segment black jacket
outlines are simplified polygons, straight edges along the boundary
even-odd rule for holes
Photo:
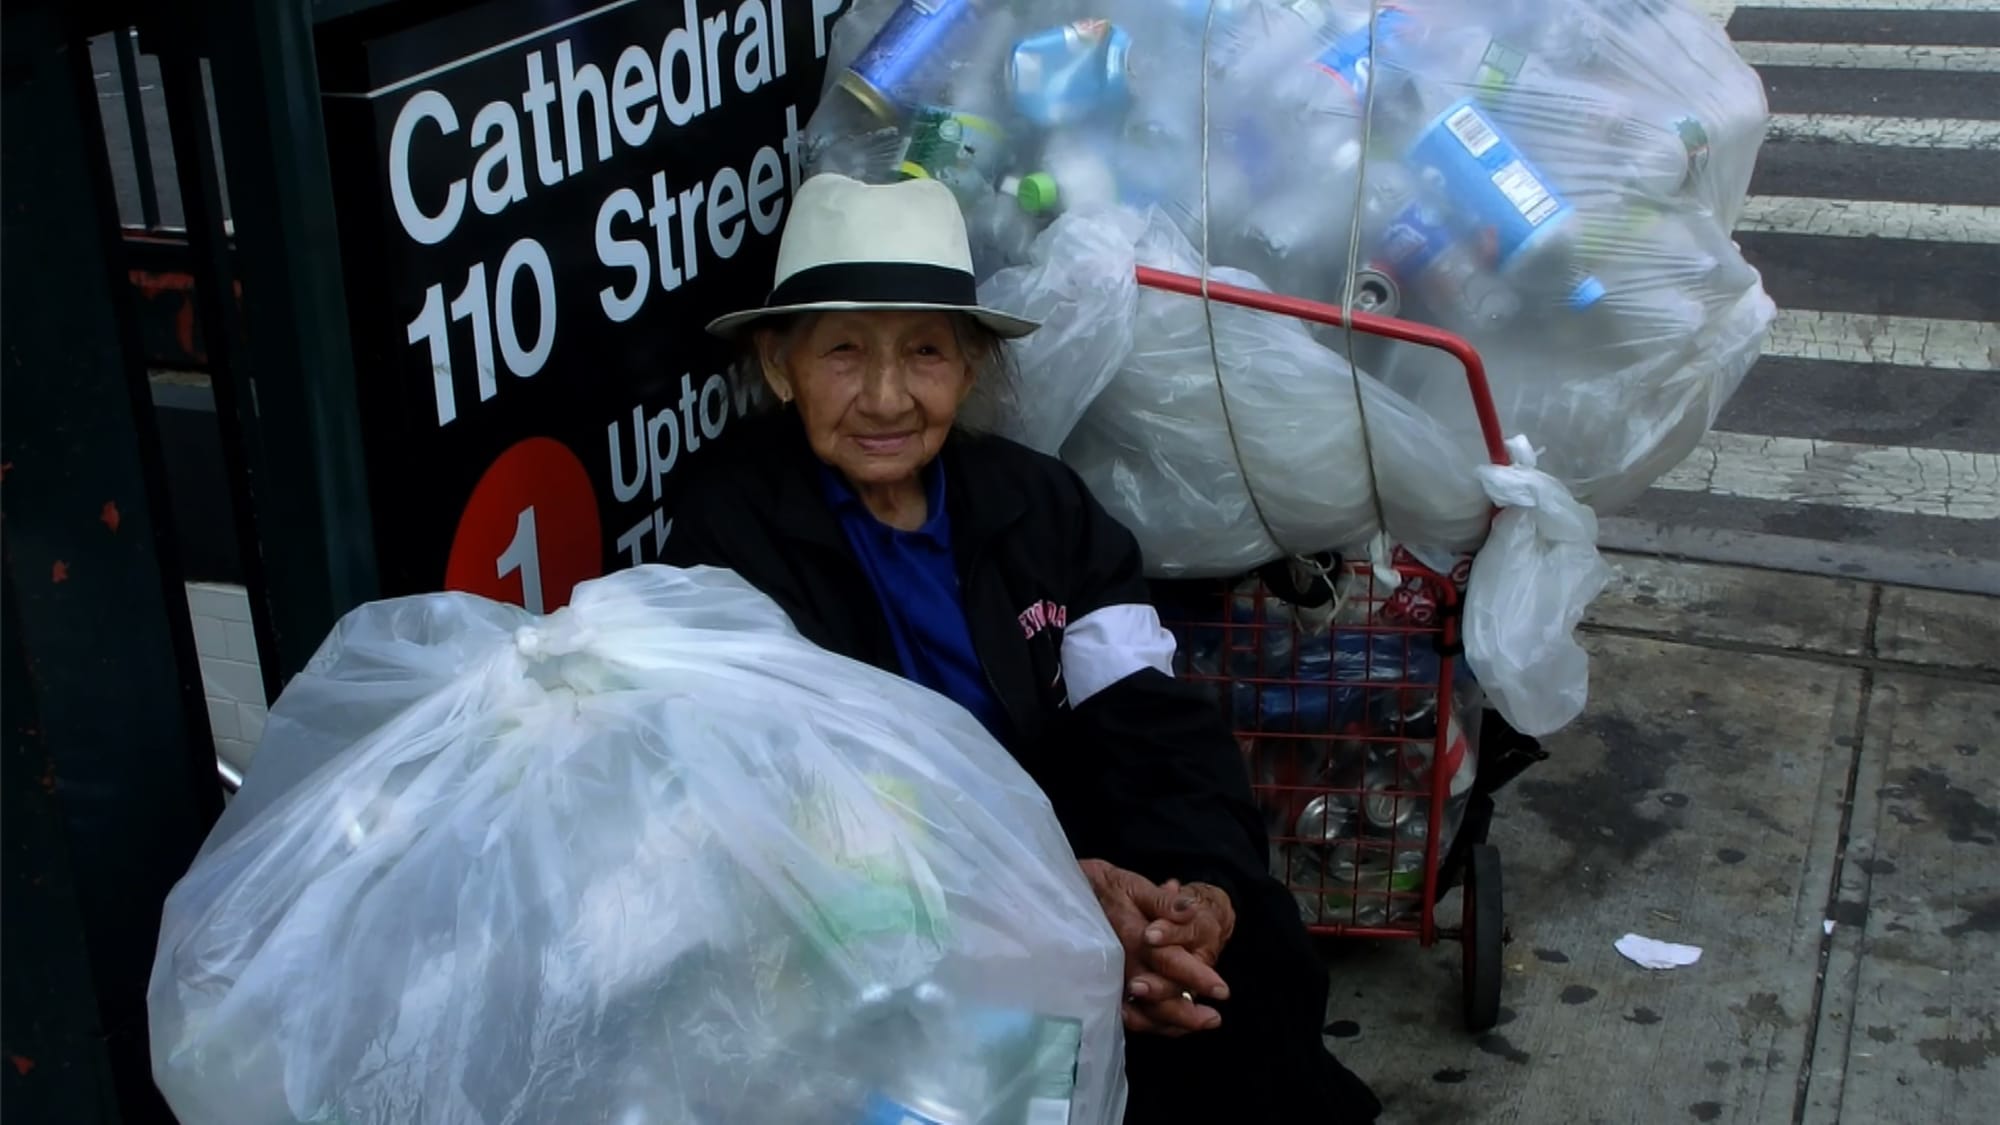
[[[1078,857],[1104,859],[1152,878],[1212,882],[1235,896],[1266,875],[1268,845],[1240,754],[1219,710],[1200,690],[1152,669],[1138,670],[1071,707],[1062,665],[1064,631],[1098,609],[1148,601],[1138,545],[1062,462],[1003,439],[955,433],[940,452],[961,589],[975,649],[1013,728],[1007,748],[1047,793]],[[900,675],[899,661],[884,613],[820,488],[817,464],[794,413],[786,411],[740,423],[683,492],[668,541],[667,563],[730,567],[779,603],[806,637],[825,648]]]

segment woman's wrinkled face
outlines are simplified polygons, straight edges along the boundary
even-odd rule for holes
[[[797,408],[813,451],[860,489],[915,482],[921,469],[936,456],[975,380],[950,314],[933,311],[864,310],[819,314],[786,344],[770,336],[759,342],[764,374],[774,393]]]

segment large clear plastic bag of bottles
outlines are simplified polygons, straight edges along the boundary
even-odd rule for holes
[[[1542,467],[1598,512],[1620,508],[1693,449],[1758,353],[1774,309],[1731,240],[1767,119],[1762,87],[1716,25],[1685,0],[886,0],[860,0],[834,29],[827,93],[809,131],[811,167],[876,180],[923,176],[947,182],[963,202],[981,278],[1061,251],[1061,237],[1036,241],[1056,216],[1111,206],[1162,210],[1214,268],[1240,269],[1279,292],[1396,315],[1460,332],[1482,351],[1504,428],[1542,450]],[[1463,378],[1453,360],[1410,346],[1355,340],[1353,361],[1454,431],[1469,457],[1484,457]],[[1255,430],[1348,387],[1331,371],[1321,380],[1292,382],[1235,426]],[[1283,544],[1299,551],[1353,546],[1352,527],[1334,503],[1315,542]],[[1138,393],[1175,375],[1132,363],[1116,379]],[[1163,574],[1197,571],[1164,543],[1147,557]],[[1028,373],[1029,391],[1064,377],[1060,353]],[[1379,478],[1418,472],[1412,463],[1383,461]],[[1064,454],[1082,469],[1102,453],[1087,446]],[[1390,531],[1405,542],[1423,544],[1420,524]],[[1183,299],[1182,318],[1200,324],[1201,304]],[[1319,332],[1334,348],[1350,348],[1345,332]],[[1135,348],[1166,326],[1135,328]]]
[[[1729,235],[1741,211],[1767,118],[1762,85],[1715,24],[1686,0],[858,0],[832,34],[827,89],[808,131],[809,166],[871,180],[938,178],[960,198],[987,300],[1038,316],[1058,305],[1021,281],[1131,226],[1120,214],[1175,228],[1177,239],[1135,234],[1136,262],[1426,323],[1460,334],[1480,351],[1504,436],[1526,439],[1543,479],[1595,513],[1619,510],[1693,450],[1760,352],[1775,309]],[[1399,543],[1428,556],[1478,548],[1487,496],[1554,496],[1545,488],[1495,488],[1478,475],[1488,454],[1460,365],[1440,352],[1151,292],[1097,303],[1073,287],[1060,337],[1023,363],[1019,402],[1059,401],[1020,432],[1039,448],[1056,449],[1137,535],[1154,576],[1226,576],[1283,555]],[[1581,705],[1587,672],[1544,644],[1478,668],[1509,720],[1545,732]],[[1479,602],[1497,588],[1591,571],[1550,537],[1519,533],[1485,554]],[[1528,588],[1489,608],[1487,639],[1527,638],[1579,616],[1591,597],[1584,586]],[[1130,336],[1129,354],[1105,380],[1106,355]],[[1076,418],[1059,441],[1049,422]]]
[[[149,997],[154,1076],[180,1120],[218,1125],[555,1122],[849,1125],[910,1120],[1116,1123],[1124,1110],[1120,950],[1041,791],[969,714],[938,695],[805,642],[776,605],[727,571],[642,567],[579,586],[571,606],[547,617],[459,593],[372,603],[349,614],[278,702],[240,797],[167,902]]]

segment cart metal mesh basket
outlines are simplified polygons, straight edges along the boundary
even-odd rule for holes
[[[1361,564],[1308,568],[1300,560],[1274,564],[1234,583],[1172,583],[1158,599],[1163,619],[1177,636],[1177,675],[1210,686],[1236,732],[1268,828],[1272,873],[1290,889],[1310,930],[1329,935],[1416,939],[1427,947],[1442,937],[1461,942],[1465,1022],[1474,1032],[1491,1028],[1498,1018],[1503,912],[1499,854],[1486,840],[1494,790],[1542,755],[1539,745],[1514,733],[1482,706],[1477,687],[1459,666],[1459,603],[1470,561],[1441,576],[1399,550],[1392,580]],[[1445,351],[1462,365],[1480,432],[1492,464],[1506,465],[1508,457],[1481,357],[1464,339],[1430,326],[1140,266],[1137,279],[1148,287]],[[1437,902],[1453,886],[1463,887],[1459,927],[1440,929]],[[1480,731],[1491,726],[1500,737],[1481,778]]]
[[[1334,597],[1317,605],[1297,605],[1254,576],[1219,592],[1210,605],[1185,604],[1162,607],[1179,641],[1179,675],[1209,685],[1230,716],[1272,841],[1271,872],[1291,888],[1309,927],[1324,933],[1435,938],[1429,906],[1439,895],[1439,866],[1462,819],[1477,771],[1476,725],[1461,721],[1461,714],[1478,715],[1476,688],[1454,660],[1457,589],[1450,580],[1406,564],[1393,588],[1359,565],[1331,574]]]

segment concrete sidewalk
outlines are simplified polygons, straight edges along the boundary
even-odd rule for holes
[[[1334,949],[1330,1042],[1390,1105],[1385,1123],[1570,1122],[1950,1123],[1992,1120],[2000,1095],[2000,779],[2000,600],[1625,556],[1592,617],[1593,699],[1585,718],[1545,743],[1552,756],[1501,793],[1492,839],[1503,852],[1508,929],[1501,1027],[1469,1037],[1459,1017],[1459,947],[1355,942]],[[1612,949],[1628,931],[1704,948],[1699,964],[1667,972],[1642,971]],[[1456,893],[1439,916],[1456,923]]]

